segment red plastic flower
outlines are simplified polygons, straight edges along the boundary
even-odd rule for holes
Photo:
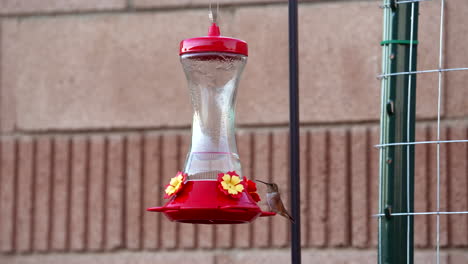
[[[244,182],[239,175],[238,175],[233,171],[231,172],[223,173],[219,173],[218,176],[218,181],[219,183],[218,187],[224,194],[229,195],[234,198],[240,198],[241,195],[245,188],[244,186]]]
[[[167,186],[166,184],[165,193],[165,197],[163,198],[167,199],[176,194],[181,190],[187,178],[187,174],[184,173],[179,171],[176,175],[175,177],[171,178],[170,182]]]
[[[250,180],[248,180],[244,175],[244,180],[246,183],[247,187],[247,191],[255,202],[257,202],[261,201],[261,199],[257,192],[257,190],[256,183]]]

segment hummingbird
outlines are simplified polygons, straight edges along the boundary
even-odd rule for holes
[[[293,223],[295,223],[293,218],[292,217],[285,208],[280,196],[278,185],[274,183],[269,183],[258,180],[255,180],[262,183],[266,185],[267,187],[267,192],[266,196],[267,198],[267,202],[271,211],[275,212],[287,218]]]

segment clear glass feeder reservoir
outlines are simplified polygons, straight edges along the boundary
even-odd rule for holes
[[[221,36],[217,25],[213,23],[209,30],[208,36],[183,40],[180,45],[180,57],[187,80],[193,109],[192,140],[183,171],[183,183],[179,186],[177,180],[171,181],[173,189],[179,188],[177,193],[171,196],[167,204],[162,207],[147,208],[150,211],[163,212],[170,220],[185,223],[223,224],[244,223],[253,221],[257,216],[271,216],[275,213],[261,211],[248,188],[247,180],[243,176],[235,138],[235,111],[237,88],[241,74],[247,61],[247,43],[240,40]],[[242,190],[234,195],[229,190],[230,185],[222,184],[222,175],[238,175]]]
[[[241,176],[241,166],[237,151],[235,136],[235,99],[238,80],[246,62],[246,56],[240,54],[224,53],[196,53],[182,55],[181,60],[188,80],[193,109],[192,140],[191,148],[183,171],[188,174],[188,180],[216,180],[219,173],[229,171],[237,171]]]

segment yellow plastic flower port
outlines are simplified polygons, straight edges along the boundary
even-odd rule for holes
[[[218,174],[219,188],[222,192],[233,197],[234,198],[239,198],[241,195],[244,189],[244,181],[234,172],[229,172],[225,174],[223,173]]]
[[[175,177],[171,178],[170,183],[166,186],[165,190],[165,194],[166,193],[164,198],[166,199],[174,195],[178,192],[180,191],[186,180],[187,176],[187,174],[185,174],[179,171],[176,175]]]

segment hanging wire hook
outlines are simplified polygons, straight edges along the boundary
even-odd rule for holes
[[[212,24],[213,23],[217,23],[219,10],[219,1],[217,1],[217,5],[215,10],[212,9],[212,4],[210,0],[209,7],[209,18]]]

